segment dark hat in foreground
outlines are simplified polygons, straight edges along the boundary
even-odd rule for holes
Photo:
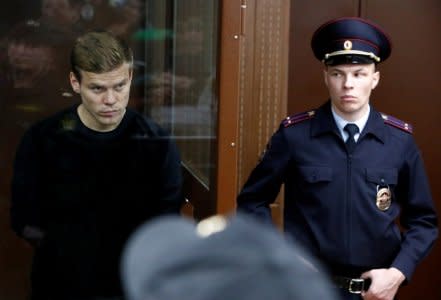
[[[345,17],[332,20],[324,24],[317,29],[313,35],[311,45],[316,58],[328,65],[379,63],[384,61],[390,56],[391,50],[391,43],[389,38],[385,32],[377,25],[365,19],[354,17]]]
[[[284,239],[276,229],[260,223],[250,217],[239,215],[228,218],[217,216],[205,220],[196,225],[189,220],[176,216],[161,217],[140,227],[129,240],[123,252],[122,263],[122,277],[123,287],[128,300],[223,300],[227,299],[244,300],[266,300],[270,299],[285,300],[295,299],[300,300],[319,300],[335,299],[334,291],[315,261],[299,248]]]

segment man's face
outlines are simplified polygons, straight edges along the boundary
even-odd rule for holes
[[[11,43],[8,48],[8,57],[11,68],[14,88],[31,88],[37,86],[42,80],[46,79],[50,71],[53,71],[54,59],[52,50],[48,47],[27,45],[23,43]]]
[[[349,121],[354,121],[362,117],[368,111],[369,100],[371,92],[378,84],[380,76],[379,72],[375,70],[375,64],[343,64],[345,65],[328,66],[324,71],[324,76],[325,84],[327,85],[333,107],[340,116]]]
[[[78,108],[78,112],[81,120],[87,127],[97,131],[110,131],[116,128],[119,124],[124,116],[129,99],[132,75],[132,71],[131,67],[128,63],[124,63],[123,65],[109,72],[99,74],[84,71],[80,71],[82,77],[80,83],[72,72],[70,74],[70,80],[73,90],[81,95],[82,103]]]

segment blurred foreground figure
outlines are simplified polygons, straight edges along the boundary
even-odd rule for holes
[[[189,220],[177,217],[162,217],[139,228],[129,240],[122,257],[122,282],[128,300],[264,300],[272,299],[283,300],[335,300],[334,291],[317,265],[307,254],[293,244],[288,242],[275,229],[267,227],[246,216],[240,215],[230,218],[216,216],[206,219],[195,225]]]

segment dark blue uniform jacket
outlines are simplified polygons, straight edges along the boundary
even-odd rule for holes
[[[255,214],[266,220],[271,221],[269,206],[274,201],[283,183],[285,187],[284,218],[285,231],[296,241],[302,244],[321,260],[334,273],[339,273],[339,269],[352,268],[362,271],[374,268],[398,267],[409,280],[417,264],[429,251],[438,235],[436,215],[420,152],[411,134],[404,129],[387,124],[380,113],[371,108],[370,116],[352,155],[348,154],[332,115],[330,101],[310,115],[305,114],[303,120],[291,125],[285,121],[273,136],[262,159],[250,176],[238,198],[238,209]],[[383,187],[388,186],[392,193],[392,206],[384,212],[376,206],[377,186]]]

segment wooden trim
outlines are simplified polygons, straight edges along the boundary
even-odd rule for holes
[[[217,213],[224,213],[230,212],[235,209],[235,200],[237,195],[252,169],[256,164],[269,138],[286,114],[287,96],[289,29],[289,1],[279,0],[227,0],[222,3],[221,25],[220,66],[219,128],[217,195]]]
[[[239,125],[240,139],[239,150],[238,183],[239,189],[243,186],[249,175],[258,162],[271,136],[278,127],[281,121],[286,115],[287,106],[289,23],[290,2],[281,0],[247,1],[246,33],[244,43],[241,48],[240,89],[240,102]],[[283,202],[281,194],[272,206],[273,217],[277,224],[282,225]]]
[[[221,6],[221,27],[219,51],[219,100],[218,137],[217,172],[216,185],[217,213],[228,213],[234,208],[237,188],[237,155],[238,131],[237,127],[238,121],[238,108],[239,80],[238,76],[239,56],[239,51],[241,35],[240,31],[241,25],[241,14],[240,3],[236,0],[223,0]]]

